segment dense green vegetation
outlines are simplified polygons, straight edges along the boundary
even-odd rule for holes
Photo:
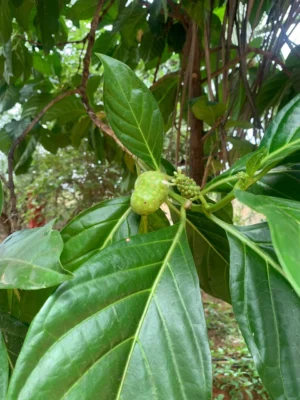
[[[300,143],[299,47],[292,39],[297,26],[300,6],[298,1],[194,1],[157,0],[151,1],[97,0],[0,0],[0,119],[1,183],[0,200],[1,220],[9,236],[0,246],[0,398],[9,400],[34,399],[178,399],[245,398],[300,399],[299,354],[300,302],[299,245],[300,197],[298,188]],[[243,226],[233,223],[233,199],[263,216],[264,222]],[[223,301],[203,310],[200,288],[206,293]],[[215,306],[224,314],[216,323],[211,320]],[[234,350],[228,343],[233,335],[238,339]],[[211,335],[215,323],[221,338]]]

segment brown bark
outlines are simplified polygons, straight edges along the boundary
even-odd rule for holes
[[[204,172],[203,145],[202,137],[204,128],[203,121],[197,119],[191,111],[190,114],[190,150],[189,159],[190,175],[197,183],[197,184],[201,185],[202,180]],[[192,74],[190,98],[200,97],[202,93],[201,88],[200,63],[201,62],[200,51],[200,47],[198,33],[198,28],[196,24],[192,22],[193,35],[193,39],[191,45],[190,57],[193,55]]]

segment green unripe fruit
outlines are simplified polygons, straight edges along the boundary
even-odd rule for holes
[[[158,210],[162,203],[166,200],[168,193],[169,189],[165,174],[155,171],[149,171],[140,175],[137,179],[135,183],[135,189],[131,197],[131,206],[134,212],[140,215],[148,215],[153,213]]]

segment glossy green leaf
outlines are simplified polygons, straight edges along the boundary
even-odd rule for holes
[[[258,154],[264,149],[266,154],[261,161],[260,166],[261,169],[280,164],[287,157],[300,149],[300,121],[299,117],[300,113],[300,95],[298,95],[283,108],[278,113],[266,131],[265,134],[257,151]],[[207,187],[214,191],[222,190],[226,191],[232,188],[232,184],[238,180],[233,176],[241,171],[245,171],[247,162],[253,155],[251,154],[247,154],[239,160],[227,171],[214,179],[208,183]],[[232,182],[228,182],[228,178],[232,178]]]
[[[262,162],[262,167],[269,165],[272,163],[278,163],[286,157],[296,151],[300,149],[300,121],[299,117],[300,113],[300,95],[298,95],[283,108],[276,116],[268,128],[264,136],[260,145],[260,149],[265,147],[268,153]]]
[[[0,113],[2,113],[12,108],[18,100],[19,97],[19,93],[17,89],[12,85],[8,85],[2,81],[2,85],[0,81]]]
[[[193,112],[197,119],[202,120],[209,125],[212,126],[217,122],[218,118],[222,117],[225,114],[226,110],[226,104],[208,101],[207,96],[202,96],[197,99],[196,99],[191,108]]]
[[[0,330],[0,397],[1,399],[5,399],[7,391],[8,383],[9,369],[8,362],[8,358],[3,336],[2,337],[1,328]]]
[[[118,137],[127,148],[153,168],[159,169],[161,155],[163,142],[163,120],[158,106],[150,91],[137,77],[131,69],[124,64],[112,58],[103,55],[99,55],[105,69],[104,77],[105,81],[104,94],[104,100],[107,117],[111,126]]]
[[[4,344],[6,348],[6,354],[8,358],[10,367],[13,367],[15,364],[18,356],[21,350],[25,337],[27,333],[27,326],[11,316],[0,309],[0,335],[2,334]],[[2,366],[2,362],[0,368],[0,370]],[[0,397],[4,399],[6,397]]]
[[[222,227],[227,230],[230,244],[230,288],[233,307],[237,321],[251,353],[261,379],[269,394],[272,399],[297,399],[300,392],[299,357],[300,299],[287,281],[281,274],[271,244],[270,236],[266,230],[266,225],[262,224],[237,229],[231,226],[221,223]]]
[[[235,193],[239,201],[258,212],[265,215],[269,224],[273,243],[276,253],[282,267],[295,291],[296,291],[300,297],[300,280],[299,257],[300,235],[300,203],[294,201],[265,196],[256,196],[247,192],[237,191]]]
[[[226,302],[231,303],[229,287],[229,246],[227,237],[225,231],[207,218],[202,214],[190,211],[187,214],[186,227],[188,240],[193,256],[202,289],[207,293]],[[217,214],[226,221],[231,223],[231,219],[224,210]],[[170,206],[174,220],[177,220],[179,212],[174,206]]]
[[[37,228],[29,230],[18,231],[8,237],[0,246],[0,289],[18,288],[23,289],[38,289],[56,285],[72,278],[72,274],[62,268],[59,258],[63,248],[63,241],[58,231],[52,231],[53,221],[41,228]]]
[[[266,175],[262,179],[258,181],[247,190],[254,194],[260,195],[264,195],[300,201],[300,164],[290,164],[288,165],[283,165],[273,169]]]
[[[48,51],[54,46],[55,42],[53,35],[59,30],[59,22],[60,4],[59,0],[37,0],[37,21],[39,26],[41,37],[42,42],[45,50]]]
[[[12,18],[10,2],[9,0],[0,0],[0,41],[4,44],[9,41],[12,31]]]
[[[7,399],[27,400],[29,396],[36,400],[81,398],[83,393],[85,398],[118,399],[139,399],[142,393],[143,399],[211,399],[211,363],[198,280],[183,226],[175,225],[166,229],[133,237],[130,241],[122,240],[98,253],[76,272],[75,279],[60,287],[47,302],[33,322],[19,358],[12,378]]]
[[[134,235],[138,232],[139,220],[139,216],[132,212],[131,210],[129,197],[122,197],[117,199],[109,200],[97,204],[81,213],[72,220],[64,228],[61,233],[64,243],[64,248],[61,257],[61,261],[65,268],[72,271],[76,269],[92,256],[100,250],[114,242],[124,238],[128,238]]]

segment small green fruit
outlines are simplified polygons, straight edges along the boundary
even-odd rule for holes
[[[153,213],[158,210],[162,203],[166,200],[168,193],[169,187],[166,179],[166,175],[160,172],[154,171],[149,171],[140,175],[137,179],[135,183],[135,189],[131,197],[131,206],[134,212],[140,215],[148,215]]]

